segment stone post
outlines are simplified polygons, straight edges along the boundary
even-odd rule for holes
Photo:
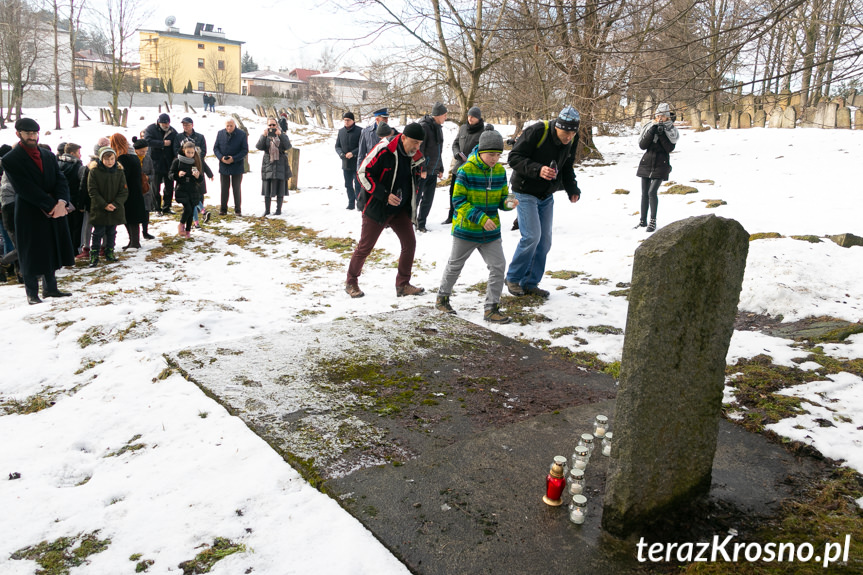
[[[854,113],[854,129],[859,130],[863,129],[863,110],[857,108]]]
[[[851,129],[851,112],[850,108],[846,107],[840,107],[837,111],[837,120],[836,127],[839,129]]]
[[[297,147],[293,147],[287,151],[287,158],[293,175],[288,181],[288,190],[296,190],[298,185],[300,151]]]
[[[647,527],[666,510],[681,506],[709,491],[722,405],[726,360],[744,274],[750,236],[738,222],[708,214],[675,222],[661,229],[636,248],[619,386],[613,423],[615,446],[612,452],[603,507],[602,528],[616,536],[625,537]]]
[[[755,113],[754,120],[753,122],[755,127],[764,128],[766,123],[767,119],[766,113],[762,110],[757,110]]]

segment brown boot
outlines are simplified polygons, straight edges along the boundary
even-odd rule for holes
[[[484,314],[484,320],[493,323],[502,324],[506,324],[512,322],[511,318],[502,314],[497,303],[490,306],[486,307]]]
[[[346,293],[352,298],[359,298],[365,295],[363,291],[359,287],[357,283],[345,283],[345,289]]]
[[[424,288],[417,287],[412,285],[408,283],[401,286],[397,286],[397,297],[419,295],[425,292]]]

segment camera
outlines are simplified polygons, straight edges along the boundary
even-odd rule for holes
[[[670,111],[669,115],[671,122],[675,122],[676,120],[676,114],[674,111]]]
[[[270,128],[269,131],[270,136],[275,136],[276,134],[276,129],[274,128]]]

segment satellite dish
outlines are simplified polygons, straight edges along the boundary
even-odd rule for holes
[[[171,27],[176,23],[176,19],[175,16],[168,16],[165,21],[165,25],[169,27]]]

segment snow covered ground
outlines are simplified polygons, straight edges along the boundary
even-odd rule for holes
[[[367,297],[353,301],[342,291],[347,261],[341,254],[299,241],[258,242],[255,251],[228,242],[228,230],[240,234],[263,209],[259,178],[261,154],[251,155],[252,172],[244,177],[243,220],[213,222],[176,253],[151,262],[146,257],[161,242],[153,240],[109,266],[61,271],[74,297],[28,306],[21,286],[0,285],[1,402],[54,393],[55,406],[35,414],[0,416],[0,571],[13,575],[34,572],[33,561],[9,559],[12,552],[31,544],[98,530],[112,544],[71,573],[114,573],[131,571],[133,553],[154,562],[149,572],[169,573],[221,536],[248,548],[217,563],[212,573],[304,574],[320,570],[350,573],[407,573],[406,569],[357,521],[312,487],[242,423],[176,373],[160,379],[167,366],[163,354],[194,346],[223,346],[236,339],[307,324],[433,304],[433,295],[396,299],[394,285],[398,240],[386,231],[377,245],[390,254],[380,265],[368,264],[359,282]],[[860,213],[863,131],[754,129],[745,131],[682,131],[671,180],[699,188],[698,195],[660,195],[658,225],[706,213],[737,219],[750,233],[777,232],[789,238],[751,242],[740,309],[794,320],[819,314],[863,322],[863,247],[842,248],[829,241],[815,244],[791,239],[790,235],[863,234]],[[540,310],[551,323],[489,326],[507,336],[550,339],[550,329],[575,325],[584,345],[568,334],[554,343],[597,353],[606,361],[620,360],[623,336],[586,332],[591,325],[625,326],[627,301],[609,294],[618,282],[630,282],[633,251],[647,233],[634,229],[640,202],[640,183],[634,174],[640,155],[634,134],[596,139],[605,161],[577,169],[583,200],[573,206],[559,197],[548,270],[574,270],[585,274],[569,280],[548,279],[542,284],[553,296]],[[333,149],[335,131],[292,125],[291,140],[301,151],[300,190],[287,198],[283,220],[318,231],[323,236],[360,238],[360,213],[347,210],[340,162]],[[863,381],[846,373],[786,391],[807,400],[830,405],[772,426],[777,433],[812,444],[824,453],[863,472]],[[444,189],[439,189],[426,234],[419,235],[413,284],[436,289],[450,250]],[[728,362],[766,352],[783,365],[800,354],[789,341],[751,332],[735,332]],[[466,264],[452,303],[463,318],[482,324],[482,295],[463,289],[487,278],[484,263],[476,256]],[[79,129],[53,132],[53,110],[30,110],[43,127],[41,142],[75,141],[89,151],[98,137],[112,133],[111,128],[85,120]],[[238,111],[250,129],[252,149],[265,124],[245,109],[220,109],[218,113],[195,116],[195,127],[212,144],[227,112]],[[863,357],[863,334],[824,348],[831,356]],[[129,138],[157,118],[155,109],[134,109],[130,114]],[[177,217],[156,217],[150,231],[158,236],[176,234]],[[509,230],[514,214],[503,214],[504,250],[511,256],[519,235]],[[447,162],[455,125],[445,125]],[[704,199],[722,199],[728,204],[708,210]],[[218,197],[218,181],[209,184],[209,205]],[[816,418],[834,419],[837,427],[819,427]],[[8,129],[0,139],[13,144],[14,133]],[[14,471],[21,479],[5,480]]]

